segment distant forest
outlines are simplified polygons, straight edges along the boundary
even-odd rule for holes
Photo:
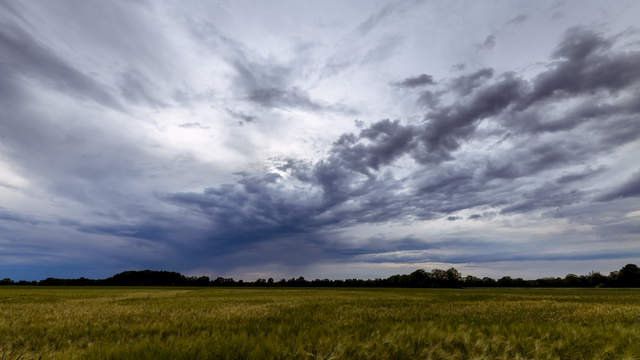
[[[527,280],[505,276],[497,280],[488,277],[480,278],[472,276],[462,276],[458,270],[451,268],[447,270],[435,269],[431,271],[420,269],[408,274],[391,276],[387,278],[369,279],[365,280],[359,279],[334,280],[326,279],[307,280],[302,277],[287,279],[282,279],[277,281],[272,278],[266,279],[258,279],[252,282],[220,277],[213,280],[206,276],[196,277],[188,277],[176,272],[147,270],[141,271],[126,271],[105,279],[91,279],[85,278],[69,279],[49,278],[38,281],[14,281],[8,278],[0,280],[0,285],[72,286],[182,286],[223,287],[388,287],[411,288],[451,288],[474,287],[640,287],[640,268],[633,264],[627,264],[618,271],[611,272],[608,276],[595,272],[584,275],[569,274],[564,277],[544,278],[533,280]]]

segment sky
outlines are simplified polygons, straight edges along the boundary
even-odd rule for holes
[[[627,263],[640,263],[640,2],[636,1],[186,1],[0,1],[0,278],[35,280],[47,277],[106,277],[121,271],[151,269],[250,280],[258,278],[376,278],[423,269],[455,267],[465,275],[532,278],[615,271]]]

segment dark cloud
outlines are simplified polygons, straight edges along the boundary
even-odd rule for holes
[[[496,82],[476,91],[470,99],[438,108],[425,116],[426,124],[417,137],[419,145],[411,151],[413,158],[420,163],[436,163],[452,159],[451,153],[459,148],[461,140],[469,137],[474,131],[479,121],[487,117],[498,115],[512,104],[525,91],[526,85],[522,80],[510,74],[506,75]]]
[[[432,85],[436,84],[431,75],[421,74],[414,77],[409,77],[401,81],[393,83],[394,86],[408,88],[412,88],[419,87],[427,85]]]
[[[538,102],[544,101],[550,98],[559,98],[603,91],[607,91],[613,94],[637,82],[640,77],[640,69],[636,65],[640,59],[640,52],[634,51],[608,51],[612,46],[612,41],[593,31],[583,28],[571,28],[566,33],[564,38],[552,55],[556,61],[555,66],[537,76],[532,81],[532,90],[527,96],[520,100],[519,109],[524,109]]]
[[[378,170],[380,166],[388,164],[410,150],[413,145],[412,140],[415,136],[415,129],[411,126],[402,126],[398,120],[392,121],[387,119],[375,123],[366,128],[362,129],[357,137],[351,134],[344,135],[333,144],[331,161],[339,162],[348,168],[364,174],[369,174],[369,169]]]

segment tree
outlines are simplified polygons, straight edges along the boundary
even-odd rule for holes
[[[422,269],[418,269],[410,274],[409,277],[409,283],[411,287],[425,287],[428,285],[429,275],[426,271]]]
[[[640,268],[633,264],[628,264],[619,270],[618,275],[618,286],[627,287],[636,287],[640,286]]]

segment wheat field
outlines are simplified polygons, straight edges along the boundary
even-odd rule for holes
[[[640,359],[640,290],[626,289],[312,289],[92,287],[0,287],[0,360],[31,359]]]

